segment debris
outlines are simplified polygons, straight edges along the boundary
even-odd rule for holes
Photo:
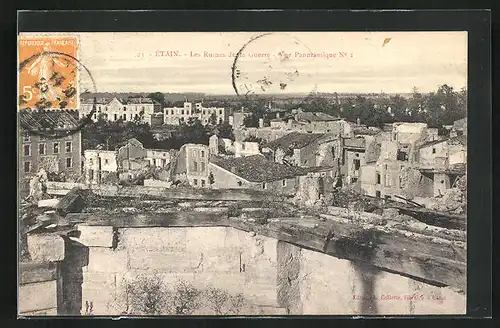
[[[457,188],[451,188],[446,190],[441,198],[436,198],[436,203],[430,205],[429,208],[433,210],[444,212],[448,212],[456,214],[461,214],[465,213],[466,203],[466,198],[465,194],[461,189]]]
[[[51,199],[42,199],[38,201],[38,207],[43,207],[54,208],[58,205],[59,201],[59,199],[55,198]]]
[[[134,213],[138,212],[138,209],[137,209],[133,207],[125,207],[121,209],[123,210],[122,211],[126,213]]]
[[[78,187],[74,187],[63,197],[60,200],[56,207],[56,212],[60,215],[64,216],[69,213],[76,213],[82,211],[86,205],[83,197],[84,197],[85,193],[82,189]]]

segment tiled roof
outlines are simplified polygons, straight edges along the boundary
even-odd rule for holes
[[[317,167],[315,168],[305,168],[285,165],[269,161],[261,154],[236,158],[229,158],[215,157],[211,158],[210,162],[248,181],[255,182],[260,182],[273,181],[305,175],[309,172],[316,172],[322,168]]]
[[[458,136],[450,138],[440,140],[436,140],[424,143],[425,144],[422,144],[420,148],[427,147],[438,144],[444,142],[452,142],[456,141],[460,143],[465,146],[467,145],[467,140],[466,136],[462,135],[460,136]]]
[[[285,150],[288,149],[300,149],[312,143],[317,140],[323,136],[323,134],[302,133],[298,132],[292,132],[284,136],[266,144],[263,147],[274,149],[281,148]]]
[[[29,110],[21,110],[19,113],[19,118],[21,126],[26,129],[34,131],[39,131],[48,129],[59,130],[67,130],[74,129],[78,127],[78,122],[71,114],[66,111],[62,110],[46,111],[41,110],[37,111]]]

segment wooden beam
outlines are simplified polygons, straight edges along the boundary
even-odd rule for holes
[[[102,185],[90,188],[86,187],[81,189],[88,189],[97,195],[111,197],[136,197],[147,196],[156,197],[164,199],[208,200],[227,201],[261,201],[269,199],[271,194],[268,192],[249,189],[198,189],[178,187],[174,188],[163,188],[140,186],[124,186]],[[55,183],[53,181],[47,188],[47,193],[53,195],[66,195],[74,184]]]
[[[411,208],[399,206],[387,206],[398,209],[400,213],[413,217],[418,220],[427,224],[445,228],[453,229],[466,230],[467,228],[467,216],[465,215],[442,212],[431,210],[424,208]]]
[[[103,225],[121,228],[131,227],[196,227],[225,226],[256,233],[340,258],[368,263],[376,267],[397,272],[436,283],[465,289],[466,269],[465,248],[441,238],[385,227],[355,225],[344,218],[337,220],[322,220],[315,216],[305,217],[271,218],[264,224],[239,217],[228,217],[227,214],[181,210],[170,213],[120,213],[110,214],[80,213],[68,214],[65,219],[74,223],[84,222],[90,225]]]

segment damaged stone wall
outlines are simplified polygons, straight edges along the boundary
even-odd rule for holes
[[[157,228],[129,228],[119,229],[114,232],[112,227],[80,226],[81,235],[78,240],[88,249],[88,263],[82,267],[82,279],[81,314],[84,314],[86,304],[92,304],[92,315],[118,315],[126,312],[131,303],[128,297],[129,284],[142,275],[150,276],[155,275],[167,286],[171,286],[180,281],[188,282],[201,291],[213,287],[226,290],[230,295],[243,294],[246,301],[253,306],[246,309],[253,312],[245,314],[283,314],[277,301],[277,287],[276,283],[277,269],[276,240],[231,228],[221,227]],[[199,308],[197,314],[210,314]]]
[[[31,248],[30,252],[36,259],[61,261],[62,288],[50,286],[50,295],[61,292],[63,297],[52,303],[44,298],[44,304],[57,305],[57,314],[82,315],[121,315],[130,314],[137,294],[131,293],[135,283],[144,277],[170,289],[182,282],[189,285],[204,295],[215,288],[231,296],[241,295],[245,302],[237,312],[241,315],[312,315],[319,314],[376,315],[461,314],[465,313],[466,301],[464,293],[448,287],[439,287],[400,275],[375,268],[368,259],[362,263],[342,259],[249,232],[227,227],[114,228],[110,226],[79,225],[77,237],[72,237],[58,252],[48,252],[46,247]],[[207,307],[207,301],[199,302],[191,315],[214,315],[213,310]],[[27,305],[34,293],[23,293]],[[33,240],[44,240],[48,237],[34,235]],[[28,312],[36,307],[25,307],[22,312]],[[31,245],[46,245],[38,242]],[[35,306],[41,308],[40,302]]]
[[[278,299],[281,306],[286,308],[288,313],[294,315],[306,314],[311,315],[383,315],[400,314],[407,315],[430,314],[464,314],[466,310],[466,298],[463,293],[448,287],[437,287],[399,275],[380,270],[367,263],[362,264],[334,257],[321,253],[305,249],[280,241],[278,245]]]

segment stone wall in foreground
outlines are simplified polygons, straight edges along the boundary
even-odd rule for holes
[[[88,248],[88,261],[81,266],[81,309],[80,314],[84,314],[88,304],[92,304],[92,315],[119,315],[130,310],[132,300],[128,300],[127,290],[139,277],[150,276],[162,280],[165,286],[173,287],[180,281],[186,282],[203,292],[212,286],[225,291],[230,295],[242,294],[251,313],[246,314],[284,314],[285,310],[278,307],[276,278],[277,274],[276,255],[277,240],[231,228],[221,227],[157,228],[127,228],[114,230],[110,227],[80,226],[81,235],[79,239],[83,248]],[[201,306],[194,314],[215,314]]]
[[[321,253],[304,249],[284,242],[279,241],[277,246],[278,266],[278,294],[280,298],[280,305],[291,309],[292,314],[331,315],[401,315],[446,314],[464,314],[466,310],[466,298],[464,294],[455,291],[448,287],[437,287],[399,275],[380,270],[366,263],[360,264],[347,260],[340,259]]]
[[[130,286],[137,282],[140,277],[148,277],[172,289],[182,280],[203,293],[212,287],[226,291],[229,296],[241,295],[244,299],[238,315],[316,315],[379,315],[464,314],[466,307],[466,298],[464,294],[447,287],[438,287],[397,274],[377,269],[368,263],[360,264],[302,248],[282,241],[229,227],[185,227],[117,228],[106,226],[79,225],[78,229],[80,233],[55,251],[49,252],[57,244],[53,235],[28,236],[31,257],[45,261],[58,261],[58,272],[53,269],[41,272],[26,269],[19,294],[19,310],[22,315],[120,315],[133,314],[134,294],[130,292]],[[214,315],[211,301],[200,302],[191,314]],[[50,241],[51,247],[44,247],[46,241]]]
[[[61,280],[56,262],[26,262],[20,264],[19,273],[18,306],[18,314],[21,316],[50,316],[59,314],[60,302],[62,297],[61,292]]]

